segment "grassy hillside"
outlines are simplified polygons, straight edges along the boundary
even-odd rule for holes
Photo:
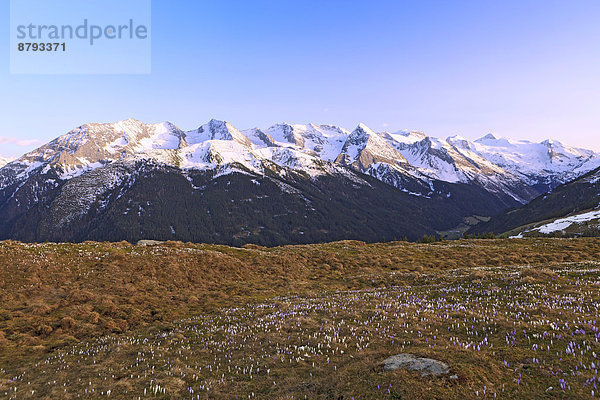
[[[537,225],[545,221],[550,221],[572,214],[598,207],[598,199],[600,191],[600,169],[597,169],[577,179],[559,186],[549,193],[540,196],[520,208],[508,209],[493,217],[488,221],[473,226],[467,233],[472,234],[478,234],[490,232],[498,234],[507,232],[522,231],[528,227]],[[590,232],[593,236],[597,236],[596,232]]]
[[[367,245],[353,241],[316,245],[265,248],[251,245],[243,248],[170,242],[149,248],[121,243],[42,244],[0,243],[0,396],[11,398],[236,398],[333,398],[337,399],[460,398],[566,398],[590,398],[600,350],[598,324],[600,277],[597,262],[600,252],[600,239],[530,239],[522,240],[465,240],[427,244],[396,242]],[[424,378],[406,371],[384,373],[380,365],[384,358],[404,351],[445,361],[457,378]]]

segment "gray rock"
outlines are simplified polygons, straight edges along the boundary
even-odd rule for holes
[[[428,376],[432,376],[436,377],[448,374],[450,370],[448,365],[440,361],[432,359],[418,357],[412,354],[404,353],[390,357],[383,362],[383,367],[385,372],[393,371],[399,368],[406,369],[406,370],[420,372],[423,377]]]
[[[164,243],[163,241],[149,240],[139,240],[136,244],[136,245],[141,246],[149,246],[158,245]]]

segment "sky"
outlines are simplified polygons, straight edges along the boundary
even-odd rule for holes
[[[571,145],[600,150],[600,22],[600,1],[506,0],[458,1],[304,0],[228,0],[214,1],[152,0],[152,73],[139,75],[31,75],[9,74],[9,25],[0,25],[0,46],[6,50],[0,70],[0,156],[18,156],[86,122],[112,122],[132,117],[150,123],[168,120],[185,130],[194,129],[212,118],[228,121],[238,128],[267,127],[279,122],[333,124],[352,129],[362,121],[376,131],[419,130],[440,138],[458,134],[473,140],[493,131],[498,136],[536,141],[552,138]],[[0,20],[10,21],[9,3],[1,2]]]

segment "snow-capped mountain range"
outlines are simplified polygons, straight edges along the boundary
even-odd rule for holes
[[[478,140],[471,142],[459,136],[453,136],[444,140],[426,136],[423,132],[403,131],[394,133],[376,132],[361,123],[352,131],[329,125],[302,125],[278,124],[266,129],[253,129],[241,131],[226,122],[213,120],[197,129],[185,132],[171,123],[145,124],[133,119],[110,124],[89,124],[83,125],[14,161],[8,166],[10,179],[0,177],[0,187],[39,168],[58,167],[61,179],[69,179],[116,161],[147,159],[184,169],[216,169],[225,174],[237,165],[262,174],[265,165],[274,164],[306,173],[312,176],[345,166],[377,178],[402,190],[409,180],[422,184],[422,192],[430,191],[431,180],[480,185],[491,191],[502,191],[522,203],[560,184],[573,179],[600,166],[600,155],[590,150],[574,148],[552,140],[536,143],[499,138],[489,134]]]
[[[437,139],[416,131],[376,132],[361,123],[352,131],[337,126],[277,124],[266,129],[239,130],[227,122],[212,120],[192,131],[184,131],[171,123],[146,124],[132,119],[109,124],[85,124],[0,168],[0,226],[0,236],[30,240],[85,240],[98,224],[98,218],[105,222],[116,203],[128,199],[121,215],[130,215],[131,204],[142,200],[132,198],[136,182],[160,174],[183,177],[190,190],[203,195],[210,192],[206,183],[241,175],[266,191],[263,198],[272,197],[272,189],[301,200],[303,206],[291,209],[279,199],[286,215],[303,214],[308,221],[312,214],[328,215],[332,212],[324,202],[320,210],[315,204],[329,196],[331,201],[349,202],[362,201],[372,195],[365,192],[386,192],[385,201],[404,205],[399,214],[414,213],[414,207],[429,212],[417,221],[429,221],[410,234],[429,233],[449,228],[469,215],[492,215],[506,208],[526,203],[539,195],[600,166],[600,154],[588,150],[573,148],[551,140],[538,143],[497,138],[490,134],[472,142],[458,136]],[[360,236],[364,229],[341,216],[348,225],[348,234],[313,236],[320,240],[350,236],[370,240],[381,233],[397,235],[405,232],[392,226],[381,232],[375,221],[383,216],[380,210],[358,209],[352,212],[359,224],[371,224],[369,236]],[[79,224],[80,236],[52,236],[53,227],[62,226],[67,233],[69,224]],[[323,183],[357,192],[352,197],[347,193],[330,193]],[[312,227],[308,226],[291,238],[274,240],[268,243],[283,243],[295,240]],[[140,228],[138,233],[128,233],[127,240],[150,235]],[[148,204],[138,206],[138,220],[143,221],[143,210],[150,206],[151,200],[145,200]],[[29,222],[40,226],[34,235],[24,224],[27,216]],[[205,239],[201,234],[180,235],[183,240]],[[177,187],[184,197],[197,195],[188,193],[184,186]],[[277,221],[275,232],[279,236],[283,230]],[[109,222],[116,225],[118,218],[112,214]],[[215,230],[214,237],[222,238],[223,232]],[[95,238],[120,238],[98,234]],[[260,197],[249,197],[255,206]],[[267,228],[258,223],[253,231]],[[220,213],[231,214],[232,210],[220,209]],[[171,224],[168,232],[176,232],[175,225]],[[363,218],[367,213],[373,217],[370,221]],[[382,184],[395,190],[390,193]],[[229,186],[224,192],[236,191]],[[318,232],[334,232],[324,228]]]

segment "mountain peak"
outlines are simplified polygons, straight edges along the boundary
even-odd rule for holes
[[[236,131],[238,130],[234,127],[228,122],[224,120],[211,119],[205,126],[208,126],[211,131],[214,132],[231,132]]]
[[[213,118],[207,123],[212,127],[222,127],[231,126],[227,121],[223,120],[218,120]]]
[[[449,136],[447,139],[447,141],[463,141],[468,140],[462,136],[458,134],[455,135]]]
[[[206,124],[201,126],[197,129],[186,133],[186,140],[190,145],[212,140],[217,140],[234,141],[246,146],[251,146],[251,141],[238,130],[226,121],[212,119]]]
[[[545,147],[562,146],[562,143],[556,140],[551,139],[547,139],[543,141],[542,140],[541,144],[547,146]]]
[[[288,123],[279,123],[272,126],[267,129],[266,133],[276,141],[278,142],[294,144],[299,146],[303,146],[304,142],[302,137],[295,131],[294,126]]]
[[[172,131],[179,130],[179,128],[173,123],[169,121],[163,121],[153,125],[161,128],[162,127],[165,129]]]
[[[477,140],[498,140],[498,138],[493,134],[491,133],[489,133],[483,137]]]
[[[462,149],[469,150],[471,149],[471,145],[469,141],[465,138],[459,135],[454,135],[447,138],[446,141],[447,142],[452,145]]]
[[[128,119],[116,121],[117,122],[99,123],[91,123],[83,125],[84,126],[96,126],[117,127],[123,126],[125,127],[130,126],[134,126],[145,125],[144,123],[134,118],[128,118]]]
[[[351,133],[356,134],[357,134],[361,136],[369,136],[376,135],[376,133],[366,125],[363,123],[359,123],[356,129]]]

